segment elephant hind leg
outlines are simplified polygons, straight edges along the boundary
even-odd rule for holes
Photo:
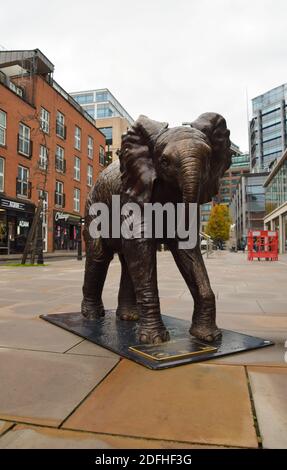
[[[95,249],[94,242],[88,241],[86,244],[86,255],[85,272],[83,290],[83,298],[81,306],[81,313],[88,318],[93,318],[101,316],[104,316],[105,312],[102,300],[102,293],[109,265],[113,257],[113,254],[107,246],[102,243],[101,251],[100,254],[96,254]]]
[[[118,297],[118,305],[116,313],[118,317],[122,320],[126,320],[135,321],[139,319],[139,314],[137,306],[136,298],[131,278],[129,274],[127,264],[122,254],[119,254],[119,258],[121,263],[121,277],[119,290]]]

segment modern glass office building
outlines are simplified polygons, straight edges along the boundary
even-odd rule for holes
[[[217,202],[229,205],[231,201],[232,196],[236,190],[238,184],[239,184],[241,176],[250,172],[250,161],[248,153],[242,153],[238,150],[239,151],[232,156],[232,162],[230,167],[224,174],[220,182],[219,193],[217,198]]]
[[[283,84],[263,94],[252,99],[252,118],[249,125],[251,168],[255,168],[257,171],[268,170],[274,161],[282,155],[286,148],[286,116],[287,84]]]
[[[265,192],[264,183],[268,174],[267,172],[263,173],[250,173],[242,176],[235,192],[232,197],[230,206],[233,222],[235,225],[235,234],[238,248],[244,247],[246,243],[246,238],[249,230],[263,230],[264,226],[265,206]]]
[[[271,230],[277,230],[279,237],[279,251],[282,253],[287,252],[287,150],[273,167],[264,184],[266,192],[266,215],[264,219],[265,227]]]
[[[87,91],[73,92],[69,94],[95,119],[99,119],[113,117],[117,117],[117,116],[126,118],[129,123],[133,124],[134,120],[127,112],[124,108],[112,94],[107,88],[103,89],[98,89]]]

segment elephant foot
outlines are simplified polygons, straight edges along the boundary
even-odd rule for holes
[[[106,314],[105,313],[104,307],[102,303],[97,303],[93,300],[83,299],[82,301],[81,308],[81,312],[83,316],[90,319],[95,318],[102,317]]]
[[[215,324],[212,326],[203,325],[197,324],[192,324],[192,325],[189,331],[191,335],[203,341],[211,343],[212,342],[217,340],[222,336],[222,332],[221,331]]]
[[[163,325],[162,327],[149,329],[145,327],[140,328],[138,334],[140,343],[145,344],[158,344],[169,341],[170,337],[169,333]]]
[[[128,321],[137,321],[139,318],[139,313],[136,305],[119,305],[116,312],[117,317],[121,320]]]

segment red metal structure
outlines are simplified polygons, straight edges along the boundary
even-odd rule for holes
[[[270,261],[278,261],[278,232],[274,231],[262,230],[257,231],[249,231],[247,240],[248,254],[248,260],[253,261],[254,258],[259,260],[264,259]]]

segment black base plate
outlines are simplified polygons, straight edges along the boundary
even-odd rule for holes
[[[126,321],[119,320],[116,316],[114,310],[105,310],[105,317],[94,319],[86,319],[79,313],[66,313],[41,315],[41,318],[51,323],[80,336],[121,356],[134,361],[151,369],[163,369],[191,363],[198,362],[240,352],[266,347],[275,344],[270,341],[228,330],[222,329],[222,338],[210,344],[217,347],[217,351],[173,360],[157,361],[148,358],[130,350],[129,347],[138,345],[137,334],[138,322]],[[163,320],[170,334],[171,340],[175,340],[185,338],[192,338],[189,333],[190,323],[186,321],[172,317],[163,315]],[[211,343],[205,343],[207,346]]]

